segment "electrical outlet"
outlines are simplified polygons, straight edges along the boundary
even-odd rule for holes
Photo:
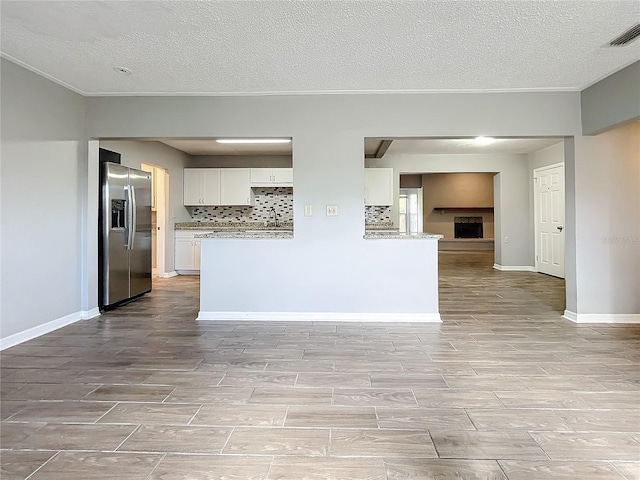
[[[506,236],[504,238],[504,243],[509,243],[509,238],[510,237]]]
[[[308,204],[304,205],[304,216],[312,216],[312,206],[311,204]]]
[[[338,206],[336,205],[327,205],[326,208],[326,216],[338,216]]]

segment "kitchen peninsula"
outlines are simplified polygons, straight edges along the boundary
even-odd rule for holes
[[[437,288],[425,288],[425,285],[437,285],[438,235],[421,234],[411,235],[401,234],[396,231],[369,231],[363,236],[363,225],[344,231],[336,230],[333,224],[327,222],[327,232],[318,232],[315,241],[304,232],[305,222],[303,217],[296,224],[295,236],[290,232],[215,232],[203,234],[201,240],[201,291],[199,320],[311,321],[388,322],[441,322],[438,310]],[[414,282],[397,282],[406,274],[418,279]],[[362,253],[357,256],[349,254],[355,249]]]
[[[185,182],[185,205],[193,221],[176,224],[176,272],[200,274],[200,308],[198,321],[247,320],[264,321],[441,322],[438,307],[438,235],[421,234],[413,235],[400,234],[391,218],[391,204],[394,198],[391,187],[391,169],[363,169],[365,184],[359,205],[339,201],[310,205],[297,192],[295,205],[292,184],[273,186],[254,185],[246,171],[222,167],[214,174],[205,169],[199,170],[199,177],[207,185],[211,176],[214,187],[220,185],[221,197],[210,198],[212,189],[202,188],[192,195],[192,186],[199,182]],[[318,177],[308,178],[296,176],[296,192],[304,189],[317,184]],[[242,176],[242,194],[235,195],[225,181]],[[267,179],[279,179],[273,173]]]

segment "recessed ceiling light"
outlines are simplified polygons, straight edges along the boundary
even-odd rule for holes
[[[489,137],[479,136],[474,139],[475,143],[479,145],[488,145],[493,143],[497,140],[495,138]]]
[[[131,75],[132,73],[133,72],[129,69],[125,67],[120,66],[116,66],[112,69],[117,73],[123,75]]]
[[[249,138],[245,139],[216,139],[216,142],[226,144],[279,144],[290,143],[292,139],[265,138],[267,139],[252,139]]]

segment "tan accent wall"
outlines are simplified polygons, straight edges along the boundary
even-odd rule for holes
[[[400,174],[400,188],[422,188],[422,174]]]
[[[454,238],[454,216],[481,216],[483,220],[483,232],[484,238],[494,238],[494,211],[484,211],[472,210],[472,208],[485,208],[494,206],[493,181],[494,173],[443,173],[439,174],[422,174],[423,200],[423,228],[425,232],[441,234],[446,238]],[[451,211],[435,211],[439,207],[459,207],[461,210]]]

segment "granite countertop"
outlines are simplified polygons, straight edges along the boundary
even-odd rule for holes
[[[247,230],[265,230],[269,231],[280,230],[283,232],[292,232],[293,228],[293,222],[279,222],[279,225],[276,227],[272,225],[265,225],[264,222],[253,222],[249,223],[243,222],[177,222],[175,225],[175,230],[199,230],[225,232],[243,232]]]
[[[195,238],[206,238],[227,239],[293,239],[293,231],[289,230],[275,231],[274,230],[261,232],[253,230],[251,231],[221,231],[212,233],[194,234]]]
[[[394,227],[393,222],[381,222],[377,223],[371,223],[365,224],[365,231],[398,231],[398,227]]]
[[[265,230],[269,231],[280,230],[284,232],[289,232],[293,230],[293,222],[279,222],[278,228],[271,225],[264,225],[264,222],[253,222],[249,223],[243,222],[179,222],[175,224],[175,230],[195,230],[216,231],[223,232],[228,231],[243,232],[247,230]],[[366,232],[385,231],[398,232],[398,227],[394,228],[393,222],[382,222],[378,223],[365,224],[365,228]]]
[[[366,233],[363,238],[366,239],[401,239],[405,240],[422,239],[427,239],[438,240],[444,237],[440,234],[420,233],[416,233],[408,234],[410,233],[388,232],[372,232],[370,233]]]

